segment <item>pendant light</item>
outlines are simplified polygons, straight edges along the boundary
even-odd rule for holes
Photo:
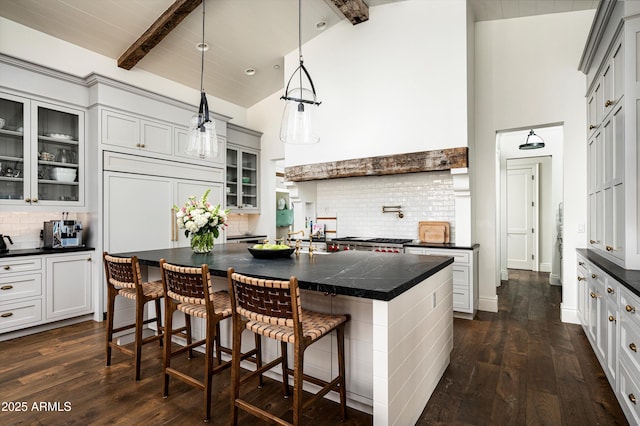
[[[299,66],[293,73],[290,78],[285,89],[285,94],[281,97],[285,102],[280,131],[280,138],[283,143],[300,144],[304,145],[317,143],[320,137],[317,131],[316,111],[321,102],[317,101],[316,93],[314,85],[310,75],[303,63],[303,59],[301,45],[301,0],[299,0]],[[307,80],[311,90],[303,86],[303,77]],[[291,89],[289,88],[293,80],[298,86]]]
[[[540,136],[536,135],[532,129],[526,139],[525,144],[521,144],[519,147],[520,150],[524,150],[537,149],[544,148],[545,144],[543,140]]]
[[[204,52],[208,50],[208,46],[205,42],[205,6],[206,0],[202,1],[202,43],[199,43],[197,47],[201,52],[201,72],[200,85],[201,97],[198,113],[193,116],[191,120],[188,136],[188,143],[186,149],[186,154],[192,156],[198,157],[202,159],[218,156],[218,149],[217,136],[214,122],[210,117],[209,109],[206,94],[203,87],[204,65]]]

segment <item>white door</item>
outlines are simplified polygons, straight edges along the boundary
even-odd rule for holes
[[[507,173],[507,267],[514,269],[537,270],[536,252],[537,248],[537,165],[531,166],[508,168]]]
[[[213,205],[219,205],[224,206],[223,199],[223,193],[222,184],[216,183],[192,181],[177,181],[177,194],[175,204],[178,208],[182,207],[187,200],[189,196],[194,196],[200,199],[205,192],[205,191],[209,189],[208,201]],[[190,247],[190,240],[184,235],[184,229],[179,229],[178,231],[176,247]],[[224,242],[224,230],[216,241],[221,243]]]
[[[169,178],[120,173],[110,173],[105,173],[105,192],[104,201],[105,227],[104,244],[105,250],[113,253],[168,248],[172,247],[172,228],[174,196],[174,180]]]

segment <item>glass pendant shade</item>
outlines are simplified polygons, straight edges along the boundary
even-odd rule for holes
[[[285,143],[305,145],[318,143],[320,139],[318,130],[317,113],[319,103],[311,101],[308,102],[302,101],[306,99],[315,99],[314,93],[307,89],[296,88],[289,91],[284,98],[285,103],[280,130],[280,140]]]
[[[541,137],[535,134],[532,129],[529,134],[525,143],[520,145],[519,148],[521,150],[540,149],[545,147],[545,143]]]
[[[186,150],[187,155],[198,157],[202,159],[214,157],[218,156],[218,150],[217,135],[215,129],[215,123],[211,120],[205,121],[204,114],[195,114],[192,118],[188,136],[188,142]]]

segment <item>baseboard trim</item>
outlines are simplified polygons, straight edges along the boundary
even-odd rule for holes
[[[541,272],[545,272],[550,273],[552,270],[552,265],[549,263],[540,263],[539,266],[539,271]]]
[[[501,281],[508,281],[508,270],[506,269],[504,269],[500,271],[501,277]]]
[[[558,286],[562,286],[562,283],[561,278],[559,275],[555,274],[550,274],[549,280],[549,284],[551,285]]]
[[[569,323],[576,324],[580,325],[581,323],[576,309],[571,308],[573,309],[565,308],[562,303],[561,306],[561,321],[565,323]]]
[[[490,298],[484,297],[479,297],[478,310],[480,310],[490,312],[498,312],[498,299],[497,295]]]

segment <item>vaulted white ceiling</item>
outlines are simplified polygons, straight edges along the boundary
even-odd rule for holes
[[[211,46],[205,55],[205,88],[207,93],[239,105],[247,107],[283,88],[283,57],[298,48],[297,0],[206,0],[206,42]],[[0,16],[116,60],[172,4],[174,0],[0,0]],[[197,89],[200,87],[200,52],[195,48],[202,36],[202,7],[200,6],[182,21],[175,29],[138,63],[136,67]],[[595,8],[598,0],[469,0],[478,21],[510,18],[540,14],[555,13]],[[315,28],[318,21],[325,21],[328,28],[346,18],[327,0],[304,0],[303,4],[302,23],[302,37],[304,43],[321,32]],[[365,0],[370,7],[402,0]],[[252,77],[244,73],[248,67],[256,70]]]

